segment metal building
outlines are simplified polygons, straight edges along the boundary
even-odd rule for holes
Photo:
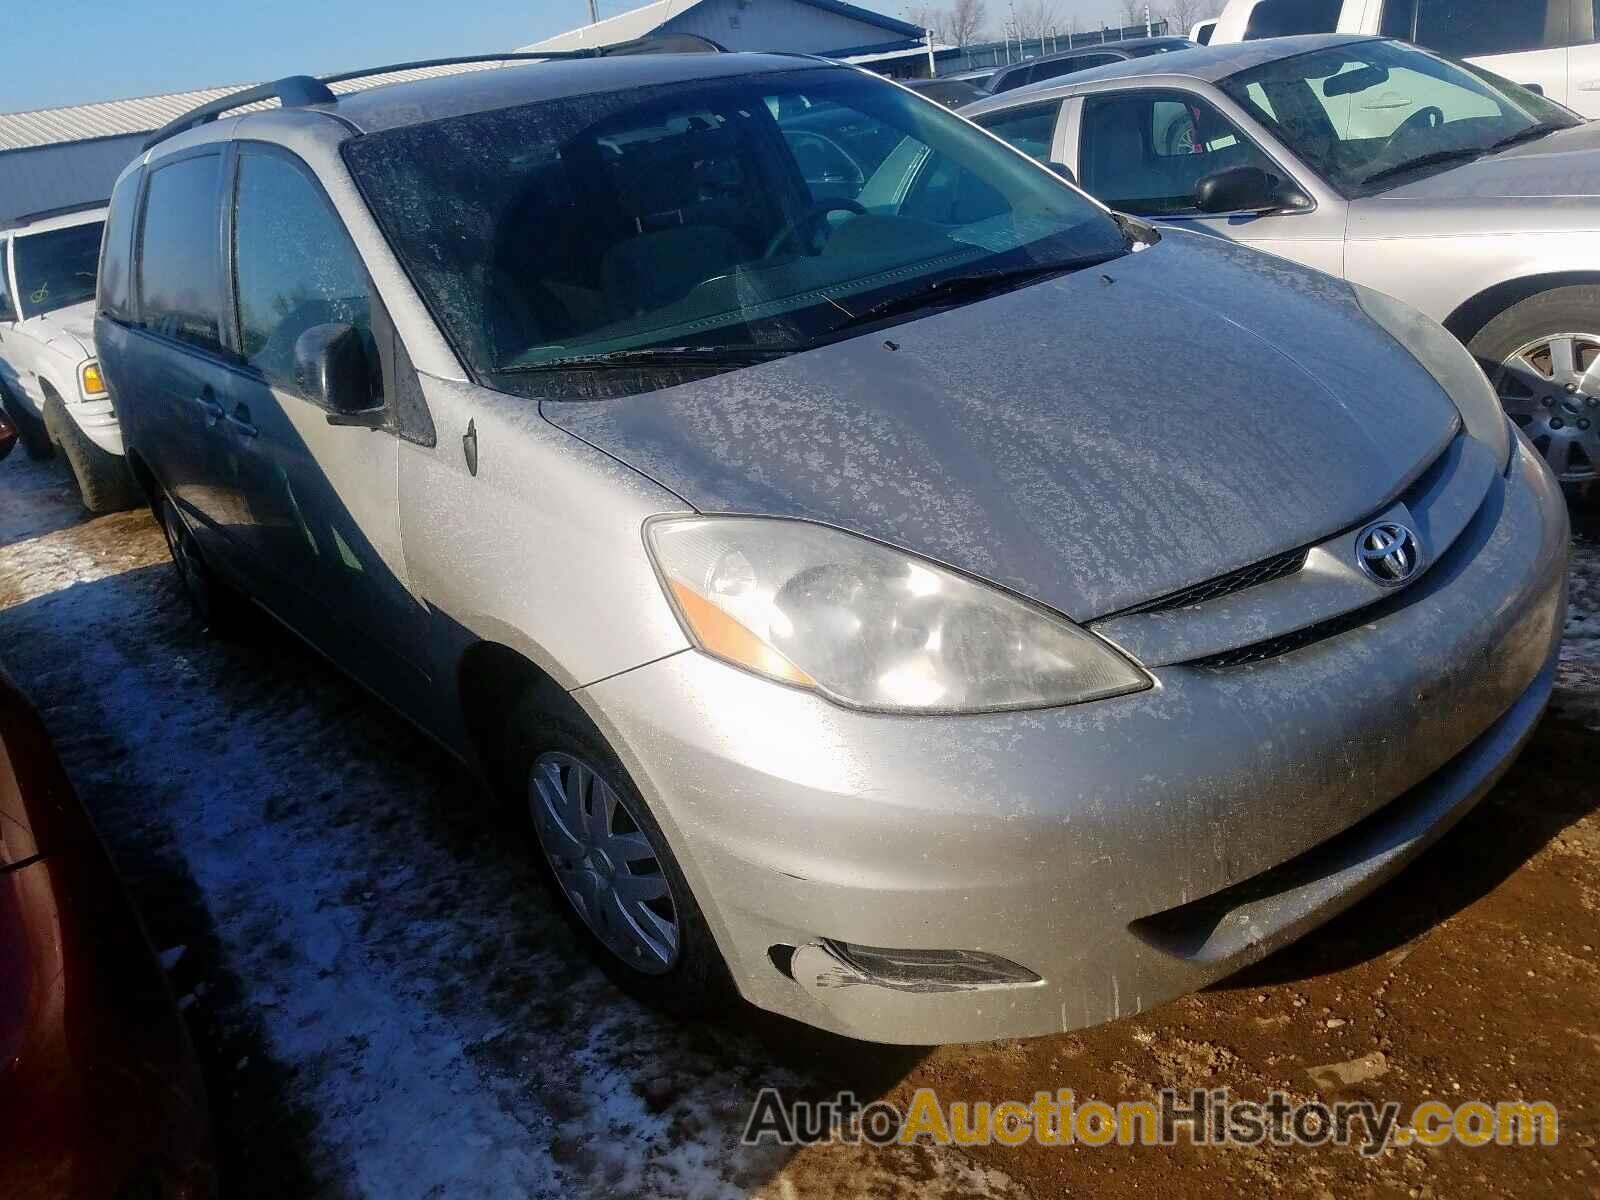
[[[928,75],[925,31],[913,24],[864,9],[841,0],[660,0],[522,48],[527,51],[576,49],[624,42],[653,33],[687,33],[710,39],[731,50],[781,50],[812,53],[848,60],[857,60],[886,73]]]

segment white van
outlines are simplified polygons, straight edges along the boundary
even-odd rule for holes
[[[1326,32],[1371,33],[1400,38],[1483,67],[1517,83],[1526,85],[1590,118],[1600,117],[1600,46],[1595,37],[1600,0],[1229,0],[1210,39],[1211,46],[1276,36]]]

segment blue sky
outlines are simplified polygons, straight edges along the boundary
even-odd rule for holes
[[[491,52],[523,44],[587,22],[587,0],[287,0],[64,0],[30,4],[17,1],[0,46],[0,113],[244,82],[420,58]],[[1098,16],[1116,7],[1112,0],[1060,0],[1061,12]],[[859,5],[902,16],[907,0],[855,0]],[[635,0],[601,0],[604,16],[636,6]],[[998,17],[1006,0],[990,0],[991,15]]]

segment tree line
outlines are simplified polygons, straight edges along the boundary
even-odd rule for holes
[[[932,31],[935,42],[959,47],[999,40],[1003,36],[1028,40],[1067,34],[1074,25],[1062,0],[997,0],[995,18],[992,22],[988,0],[950,0],[945,4],[919,4],[908,8],[910,21]],[[1166,20],[1169,33],[1185,36],[1194,23],[1218,15],[1224,0],[1148,0],[1151,22]],[[1120,0],[1125,26],[1142,25],[1146,18],[1146,0]],[[1086,23],[1082,32],[1095,27]]]

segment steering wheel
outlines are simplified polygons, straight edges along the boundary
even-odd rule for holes
[[[789,221],[769,242],[763,254],[764,259],[771,259],[800,231],[809,227],[831,212],[840,211],[849,212],[859,216],[866,216],[866,208],[856,201],[842,198],[817,203],[805,213]]]
[[[1446,121],[1441,109],[1436,106],[1427,106],[1417,110],[1405,119],[1390,136],[1384,144],[1385,151],[1394,143],[1421,131],[1441,128]]]

